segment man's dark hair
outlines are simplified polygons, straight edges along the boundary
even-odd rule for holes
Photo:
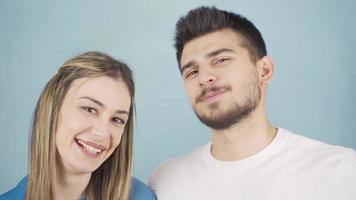
[[[180,61],[182,54],[183,49],[185,44],[193,39],[204,35],[210,33],[221,30],[226,28],[230,28],[244,37],[244,41],[241,45],[249,51],[251,60],[255,62],[256,61],[266,55],[267,53],[264,41],[258,29],[254,25],[253,23],[246,18],[240,15],[235,13],[217,9],[216,7],[201,6],[190,11],[184,16],[180,18],[176,24],[175,41],[174,48],[175,46],[178,64],[180,67]]]

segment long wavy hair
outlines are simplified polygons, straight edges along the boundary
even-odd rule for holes
[[[28,183],[26,193],[26,200],[44,200],[53,199],[53,194],[54,190],[58,155],[55,138],[60,109],[64,99],[73,81],[80,78],[91,77],[107,76],[117,80],[122,80],[126,85],[129,91],[131,98],[131,103],[128,120],[126,125],[119,145],[108,159],[97,169],[93,172],[84,194],[87,200],[126,200],[130,198],[131,188],[132,158],[133,138],[134,98],[135,88],[131,71],[125,63],[118,61],[107,55],[99,52],[87,52],[71,59],[65,62],[54,76],[50,80],[45,87],[38,101],[33,115],[30,142],[29,168]]]

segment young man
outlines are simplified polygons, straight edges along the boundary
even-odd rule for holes
[[[158,200],[226,200],[235,199],[250,200],[255,199],[272,200],[350,200],[356,198],[356,153],[351,149],[330,145],[300,136],[281,128],[274,127],[268,120],[265,109],[265,102],[268,83],[272,79],[274,71],[273,61],[267,55],[266,49],[263,38],[257,28],[247,19],[239,15],[210,7],[200,7],[191,11],[179,20],[176,26],[175,45],[179,66],[184,82],[187,95],[197,116],[201,121],[212,129],[212,142],[195,150],[191,153],[166,162],[156,170],[150,180],[150,185],[157,194]]]

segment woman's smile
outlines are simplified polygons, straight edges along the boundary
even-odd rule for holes
[[[82,140],[78,139],[75,139],[75,140],[79,147],[84,153],[84,154],[88,156],[88,157],[95,158],[99,157],[101,154],[106,148],[105,146],[101,145],[91,142],[86,142]]]

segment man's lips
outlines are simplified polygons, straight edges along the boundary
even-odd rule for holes
[[[200,101],[209,101],[209,100],[214,98],[215,97],[216,97],[225,92],[225,90],[220,90],[216,91],[210,91],[208,92],[200,98]]]
[[[224,93],[230,89],[227,87],[213,87],[211,88],[205,88],[200,95],[196,98],[196,102],[206,102],[213,101],[223,93]]]

